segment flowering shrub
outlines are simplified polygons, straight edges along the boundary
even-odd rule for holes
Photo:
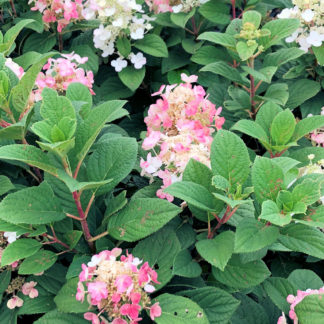
[[[309,1],[297,0],[293,0],[294,8],[285,8],[278,16],[278,18],[295,18],[299,19],[301,23],[300,27],[290,36],[286,38],[286,42],[290,43],[296,41],[299,45],[302,50],[306,52],[313,46],[317,47],[321,46],[324,39],[324,29],[323,22],[324,6],[322,0]]]
[[[167,0],[145,0],[146,4],[149,6],[150,10],[152,10],[157,13],[172,12],[176,13],[183,12],[187,12],[191,10],[192,8],[197,7],[209,1],[210,0],[181,0],[177,1]]]
[[[83,19],[82,12],[83,7],[82,0],[29,0],[28,4],[33,5],[31,8],[32,11],[38,11],[42,13],[42,19],[48,29],[51,23],[57,23],[57,31],[60,32],[70,23],[81,20]]]
[[[76,82],[80,83],[84,85],[89,89],[91,94],[94,95],[95,94],[92,88],[94,80],[92,71],[86,71],[79,65],[86,63],[89,59],[86,57],[81,57],[77,54],[72,53],[70,54],[63,54],[61,55],[63,58],[54,59],[50,58],[47,63],[43,66],[42,70],[46,72],[40,72],[37,77],[36,82],[36,86],[37,88],[35,92],[36,100],[40,100],[42,91],[45,87],[51,88],[55,90],[59,93],[64,93],[67,89],[70,84]]]
[[[146,63],[146,59],[141,52],[135,53],[127,51],[127,57],[124,57],[122,52],[118,52],[118,43],[116,51],[116,42],[122,42],[123,37],[130,37],[130,39],[135,40],[143,39],[146,32],[153,28],[150,22],[152,19],[143,13],[142,5],[137,4],[135,0],[127,1],[119,0],[115,0],[108,4],[108,8],[105,1],[91,0],[87,0],[84,6],[83,14],[86,19],[99,19],[101,23],[99,27],[93,31],[93,36],[94,46],[102,51],[102,57],[107,57],[115,53],[117,53],[119,57],[111,61],[111,65],[115,68],[116,72],[119,72],[128,65],[127,58],[134,65],[135,69],[141,69]],[[129,40],[124,40],[126,43]]]
[[[323,102],[324,55],[322,1],[216,0],[95,0],[13,1],[1,1],[0,66],[0,323],[71,324],[135,324],[139,323],[178,324],[244,323],[323,324],[324,197]]]
[[[78,291],[76,295],[76,299],[83,302],[85,294],[84,282],[87,288],[89,304],[97,307],[100,314],[106,313],[108,318],[112,319],[112,323],[132,323],[141,321],[139,314],[142,309],[149,309],[152,321],[156,317],[161,316],[161,309],[158,302],[151,306],[151,303],[147,293],[152,293],[155,289],[151,283],[159,283],[157,280],[157,273],[145,262],[139,269],[137,267],[143,262],[130,254],[120,257],[120,261],[115,260],[122,253],[121,249],[116,248],[111,251],[103,251],[98,254],[93,256],[87,266],[83,263],[82,270],[79,276]],[[84,313],[85,319],[92,320],[92,324],[99,322],[98,316],[92,312]]]
[[[157,176],[163,180],[163,187],[157,191],[157,196],[172,201],[173,197],[162,190],[176,181],[181,181],[184,170],[188,162],[192,158],[210,167],[210,147],[212,140],[212,133],[217,129],[221,129],[225,121],[224,117],[219,117],[222,108],[216,109],[214,105],[206,98],[205,90],[200,86],[191,85],[198,80],[197,76],[193,75],[189,77],[184,74],[181,75],[183,83],[179,85],[162,86],[159,91],[152,96],[161,95],[163,99],[158,99],[156,103],[151,105],[148,111],[148,115],[144,120],[148,129],[147,136],[144,140],[142,146],[144,150],[152,150],[156,156],[152,157],[151,153],[148,154],[147,160],[141,159],[142,175],[146,174],[150,177]],[[158,154],[153,150],[159,145]]]

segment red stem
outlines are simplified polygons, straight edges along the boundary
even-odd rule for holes
[[[250,77],[250,95],[251,109],[253,119],[255,116],[255,103],[253,97],[254,99],[255,93],[255,83],[254,78],[251,74]]]
[[[17,18],[17,14],[13,0],[10,0],[10,4],[15,18],[16,16]]]
[[[12,125],[12,124],[9,123],[3,120],[0,120],[0,126],[4,128],[5,128]]]
[[[236,17],[236,7],[235,9],[236,4],[236,0],[231,0],[232,6],[232,16],[234,20]]]
[[[193,18],[192,16],[191,20],[193,28],[193,32],[196,37],[198,36],[198,30],[196,24],[194,16]]]
[[[90,232],[86,218],[87,218],[87,216],[84,212],[82,207],[80,199],[80,196],[76,191],[72,193],[78,212],[79,215],[81,219],[80,221],[85,238],[86,239],[91,250],[92,251],[94,252],[94,246],[93,242],[90,242],[90,241],[92,237],[90,233]]]

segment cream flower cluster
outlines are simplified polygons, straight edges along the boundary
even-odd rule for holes
[[[198,77],[194,75],[190,76],[183,74],[181,75],[183,83],[179,85],[162,86],[158,92],[152,95],[161,95],[162,99],[158,99],[156,103],[151,105],[148,112],[148,116],[144,120],[147,125],[147,136],[144,140],[142,146],[144,150],[152,150],[155,156],[150,153],[147,156],[146,161],[142,158],[140,164],[142,171],[141,176],[145,175],[150,177],[152,182],[154,176],[158,176],[163,182],[163,186],[157,192],[158,197],[172,201],[173,197],[162,190],[176,181],[181,181],[183,172],[188,162],[192,158],[210,167],[210,147],[212,140],[211,134],[217,129],[221,128],[225,120],[224,117],[219,117],[222,108],[216,109],[214,104],[207,99],[205,91],[201,86],[191,84],[197,82]],[[158,147],[158,153],[155,151]]]
[[[192,8],[197,7],[209,1],[210,0],[145,0],[146,4],[149,6],[150,10],[155,12],[156,13],[172,12],[174,13],[185,12],[189,12]]]
[[[306,52],[308,52],[309,48],[313,46],[320,47],[324,41],[324,0],[293,0],[294,8],[285,8],[278,16],[278,18],[298,18],[301,23],[300,28],[287,38],[286,37],[286,42],[290,43],[295,41],[299,44],[300,48]]]
[[[125,255],[121,255],[122,251],[119,247],[110,251],[106,250],[92,256],[91,261],[86,265],[82,263],[82,270],[79,276],[79,281],[76,296],[77,300],[83,302],[86,295],[89,303],[98,309],[99,313],[88,312],[84,314],[84,318],[91,321],[94,324],[107,323],[106,316],[111,324],[135,324],[142,320],[139,316],[143,309],[149,310],[151,319],[161,316],[162,311],[158,303],[151,305],[151,301],[147,293],[155,292],[155,287],[151,284],[158,283],[157,274],[146,262],[139,267],[142,261],[130,254]]]
[[[126,37],[135,40],[143,39],[146,32],[153,28],[150,22],[153,19],[146,15],[145,15],[141,5],[137,4],[135,0],[87,0],[84,5],[83,14],[86,20],[97,19],[101,21],[99,28],[95,29],[93,35],[94,46],[102,51],[102,57],[107,57],[114,54],[118,55],[118,59],[112,60],[111,65],[115,68],[116,72],[119,72],[127,66],[130,60],[136,69],[141,69],[146,63],[146,59],[141,52],[137,53],[130,53],[128,57],[124,57],[116,50],[116,42],[119,37]]]

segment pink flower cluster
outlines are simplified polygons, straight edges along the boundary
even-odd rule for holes
[[[323,288],[312,290],[313,289],[308,289],[305,291],[298,290],[297,292],[297,296],[292,295],[288,295],[287,300],[287,302],[292,305],[290,305],[289,317],[294,321],[294,324],[298,324],[298,319],[296,314],[295,311],[295,306],[301,302],[306,296],[313,295],[324,295],[324,287],[321,287]],[[278,324],[286,324],[286,319],[284,315],[282,315],[278,320]]]
[[[6,58],[5,65],[8,68],[19,78],[17,79],[21,79],[24,74],[24,69],[16,63],[10,58]]]
[[[61,54],[62,58],[54,59],[50,58],[47,63],[43,68],[44,72],[40,72],[37,78],[36,83],[37,88],[35,92],[36,100],[40,100],[42,90],[46,87],[51,88],[61,93],[65,92],[69,85],[74,82],[78,82],[83,84],[89,88],[91,94],[94,94],[92,87],[94,80],[93,71],[86,71],[78,65],[83,64],[89,59],[86,57],[81,57],[73,52],[69,54]]]
[[[312,133],[311,134],[311,139],[315,144],[315,145],[324,147],[324,129],[318,129]],[[324,115],[324,107],[322,107],[321,115]],[[308,115],[311,116],[312,116],[312,114]]]
[[[147,174],[153,181],[153,176],[158,176],[163,182],[163,186],[157,192],[158,197],[172,201],[173,197],[162,190],[176,181],[181,181],[182,174],[188,162],[192,158],[210,167],[210,147],[212,140],[212,133],[217,129],[221,129],[225,121],[224,117],[219,117],[222,107],[216,109],[215,105],[207,99],[205,91],[203,87],[198,85],[191,85],[199,80],[196,75],[188,76],[183,74],[181,75],[183,83],[179,85],[162,86],[159,91],[153,94],[153,96],[158,95],[162,97],[149,107],[148,115],[144,120],[147,126],[147,136],[144,140],[142,146],[144,150],[152,150],[155,156],[149,153],[146,160],[141,159],[142,176]]]
[[[36,298],[38,295],[38,290],[34,288],[37,284],[37,282],[31,281],[29,282],[24,283],[21,289],[22,293],[30,298]],[[23,300],[19,297],[16,295],[13,296],[13,297],[9,299],[7,303],[7,307],[10,309],[14,309],[16,307],[21,307],[23,304]]]
[[[90,262],[86,265],[82,263],[82,271],[79,276],[79,281],[76,296],[77,300],[83,302],[86,294],[89,304],[97,307],[99,313],[88,312],[83,315],[85,319],[92,321],[92,324],[108,323],[103,315],[106,315],[112,324],[136,324],[143,319],[139,317],[142,309],[149,310],[151,319],[161,316],[161,309],[158,302],[152,305],[147,293],[152,293],[155,289],[152,283],[159,283],[157,280],[157,274],[146,262],[139,268],[142,261],[129,254],[121,256],[122,250],[115,247],[112,251],[105,250],[92,257]]]
[[[33,4],[34,6],[30,9],[33,11],[40,11],[43,15],[43,20],[47,25],[57,22],[57,31],[60,32],[70,23],[79,20],[84,19],[81,13],[83,8],[82,0],[29,0],[28,4]]]

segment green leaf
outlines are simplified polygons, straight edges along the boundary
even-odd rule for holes
[[[121,108],[125,105],[125,101],[115,100],[106,102],[92,109],[87,118],[82,122],[78,125],[76,133],[76,142],[74,150],[71,153],[71,155],[76,157],[79,163],[83,160],[92,145],[105,124],[114,120],[123,117],[129,113],[125,110]]]
[[[229,181],[231,187],[236,187],[239,185],[243,185],[249,175],[250,171],[250,160],[247,148],[242,140],[238,136],[233,133],[223,130],[217,131],[217,133],[212,143],[211,150],[211,162],[212,170],[215,175],[221,175]]]
[[[261,141],[265,142],[269,142],[269,140],[268,136],[263,128],[257,123],[250,120],[240,120],[233,126],[232,126],[231,130],[236,130],[248,135]]]
[[[272,66],[268,66],[263,68],[259,70],[258,71],[247,66],[243,66],[242,69],[246,72],[253,76],[255,79],[255,81],[262,81],[267,83],[271,83],[272,78],[276,71],[277,71],[277,67]]]
[[[151,55],[155,57],[168,57],[168,50],[166,45],[162,38],[157,35],[153,34],[147,34],[143,39],[139,40],[138,40],[134,43],[134,47],[135,47],[147,54]]]
[[[269,200],[262,202],[262,211],[258,219],[262,219],[268,221],[273,224],[280,226],[282,226],[286,225],[290,223],[292,219],[292,217],[289,212],[286,214],[279,209],[276,203],[270,200]]]
[[[44,32],[40,34],[38,33],[31,33],[24,43],[23,46],[23,54],[33,51],[44,54],[48,52],[53,49],[53,48],[56,44],[56,37],[55,33],[45,32]]]
[[[131,45],[130,40],[126,37],[118,37],[117,41],[116,42],[116,46],[119,53],[124,57],[128,57],[131,51]]]
[[[211,72],[222,76],[232,81],[237,83],[242,84],[246,83],[246,80],[242,78],[241,74],[238,71],[238,70],[232,67],[227,64],[224,64],[224,62],[216,62],[207,65],[200,70],[202,72]]]
[[[198,252],[207,262],[223,271],[225,268],[234,251],[234,233],[231,231],[225,231],[218,235],[213,239],[201,240],[196,243],[196,248]]]
[[[213,176],[212,172],[210,168],[204,164],[194,159],[190,159],[186,166],[185,170],[184,171],[182,180],[187,181],[194,182],[205,187],[206,189],[210,191],[212,190],[211,179]]]
[[[222,61],[227,58],[226,57],[226,50],[222,48],[218,48],[214,46],[206,45],[208,46],[203,46],[197,50],[191,58],[191,61],[198,64],[205,65],[212,63],[216,61]]]
[[[304,291],[308,289],[318,289],[322,287],[323,287],[323,282],[321,278],[314,272],[310,270],[306,269],[297,269],[293,271],[292,271],[288,277],[288,281],[294,285],[298,290],[300,290]]]
[[[132,251],[133,255],[142,259],[149,263],[150,267],[154,268],[157,272],[158,276],[158,281],[161,283],[154,286],[159,289],[166,285],[173,277],[173,266],[174,260],[176,256],[181,249],[180,243],[175,232],[166,226],[153,235],[152,235],[141,241],[140,241]]]
[[[35,274],[39,273],[46,270],[52,266],[56,261],[57,260],[57,256],[54,252],[46,250],[41,250],[26,259],[25,259],[19,267],[18,273],[22,275]]]
[[[183,200],[197,208],[207,211],[211,211],[215,210],[216,206],[215,198],[213,196],[206,188],[201,185],[197,184],[193,182],[185,181],[179,181],[181,182],[176,182],[164,189],[164,192],[168,193],[174,196]]]
[[[324,64],[324,46],[322,43],[322,46],[316,47],[317,46],[312,46],[312,49],[315,55],[317,61],[319,65],[323,66]]]
[[[293,109],[299,106],[305,102],[307,100],[313,97],[319,92],[321,88],[319,83],[315,81],[307,79],[299,79],[289,85],[289,98],[286,104],[287,108]]]
[[[161,307],[163,311],[160,317],[155,318],[155,322],[158,324],[181,324],[185,323],[196,324],[210,324],[206,314],[202,308],[197,304],[191,300],[187,298],[179,296],[168,294],[162,294],[152,302],[159,302]]]
[[[293,251],[304,253],[324,260],[324,234],[320,230],[301,224],[291,224],[285,227],[281,230],[281,234],[278,241],[286,247]]]
[[[72,314],[62,313],[57,310],[52,310],[34,322],[34,324],[75,324],[73,323],[82,324],[87,324],[90,322],[86,320],[85,320],[83,316],[84,315],[80,315]]]
[[[233,256],[223,271],[213,267],[212,272],[215,279],[225,285],[238,289],[244,289],[256,286],[263,282],[271,274],[264,262],[260,260],[244,263],[241,262],[239,256]]]
[[[290,309],[290,305],[286,300],[288,295],[296,295],[297,291],[296,287],[286,279],[284,278],[275,277],[271,277],[266,280],[263,284],[264,289],[275,305],[281,310],[287,314],[288,314]]]
[[[312,179],[305,179],[303,182],[295,186],[293,192],[292,191],[293,198],[296,203],[301,202],[308,206],[314,203],[320,199],[321,193],[321,187],[319,182],[311,180]]]
[[[310,295],[305,297],[302,301],[295,306],[295,312],[297,316],[299,322],[303,324],[319,324],[323,321],[324,315],[324,303],[323,294],[313,294],[315,295]]]
[[[324,116],[312,116],[305,118],[298,122],[294,131],[292,138],[293,141],[297,141],[304,136],[307,135],[313,131],[324,126]]]
[[[273,143],[273,144],[280,145],[288,144],[294,132],[296,123],[295,117],[289,109],[286,109],[275,116],[271,125],[271,136]]]
[[[278,50],[272,53],[270,53],[265,56],[263,65],[266,66],[275,66],[279,67],[281,65],[285,64],[290,61],[292,60],[296,60],[296,59],[304,54],[305,54],[304,51],[298,48],[294,47],[290,48],[286,48]]]
[[[89,305],[86,299],[83,303],[80,302],[76,300],[77,286],[79,279],[78,277],[66,281],[68,282],[64,285],[59,291],[54,299],[55,304],[56,304],[59,311],[66,313],[84,313],[88,311]]]
[[[267,225],[263,223],[252,218],[244,219],[240,222],[236,228],[235,239],[235,253],[243,253],[254,252],[272,244],[276,241],[279,236],[279,231],[277,227],[271,225]]]
[[[230,186],[230,185],[227,179],[219,175],[216,175],[212,177],[212,185],[217,189],[219,189],[225,192],[227,192]]]
[[[228,322],[233,314],[237,308],[239,304],[238,300],[234,298],[230,294],[225,291],[215,287],[206,287],[202,288],[187,290],[176,293],[188,297],[195,302],[204,309],[209,320],[210,324],[223,324]]]
[[[224,202],[233,209],[237,206],[244,204],[248,204],[252,201],[250,200],[234,200],[228,197],[221,194],[215,193],[212,194],[218,199]]]
[[[0,202],[0,218],[5,221],[15,224],[25,223],[32,224],[47,224],[64,219],[65,215],[63,212],[59,201],[54,194],[49,184],[45,180],[37,187],[32,187],[24,189],[8,195],[7,197]]]
[[[9,100],[10,104],[17,112],[22,113],[27,107],[30,94],[35,84],[36,79],[43,66],[50,57],[55,54],[52,52],[41,56],[37,63],[34,63],[27,71],[16,86],[12,88]]]
[[[239,41],[236,45],[236,49],[242,61],[245,61],[249,59],[255,52],[258,46],[258,44],[256,43],[250,46],[245,42],[243,41]]]
[[[21,308],[19,308],[18,315],[25,315],[38,314],[45,313],[54,309],[55,309],[55,304],[53,301],[53,296],[41,296],[41,295],[36,298],[32,299],[27,297],[24,297],[24,302]]]
[[[211,0],[202,4],[199,9],[199,13],[204,17],[215,24],[226,25],[230,22],[229,7],[224,3],[222,3],[217,0]]]
[[[300,23],[301,22],[297,19],[275,19],[277,20],[272,20],[269,22],[265,24],[261,30],[269,30],[271,34],[268,36],[262,37],[260,40],[261,45],[266,49],[278,43],[280,40],[289,36],[299,27]]]
[[[30,19],[25,19],[23,20],[22,20],[17,23],[6,32],[3,39],[3,42],[0,46],[0,50],[5,56],[9,54],[11,48],[16,38],[22,29],[28,25],[34,22],[34,20]]]
[[[123,84],[127,86],[130,90],[135,91],[141,84],[144,78],[146,69],[143,67],[140,69],[135,69],[135,67],[131,66],[127,66],[127,67],[122,70],[122,71],[118,73],[118,75]]]
[[[171,22],[178,26],[182,28],[185,28],[185,26],[190,18],[195,14],[195,9],[191,10],[192,11],[187,12],[171,13],[170,16]]]
[[[311,208],[307,211],[306,215],[301,215],[295,216],[294,221],[297,223],[301,223],[305,225],[310,226],[322,228],[324,228],[324,205],[322,205],[316,208]]]
[[[22,238],[15,241],[9,244],[4,250],[2,254],[1,262],[1,266],[3,267],[21,259],[26,258],[33,255],[34,254],[42,247],[41,243],[35,240],[31,239]]]
[[[200,264],[193,260],[192,259],[190,252],[186,249],[181,251],[176,255],[176,256],[174,260],[173,267],[173,274],[182,277],[191,278],[195,278],[200,276],[202,271]]]
[[[259,27],[261,22],[262,16],[258,11],[252,10],[250,10],[243,13],[243,25],[246,23],[250,23],[254,25],[256,28],[257,30]]]
[[[180,212],[181,209],[167,201],[156,198],[139,198],[130,201],[127,206],[118,213],[111,216],[108,222],[108,231],[110,235],[116,239],[131,242],[141,239],[157,231]]]
[[[199,34],[198,40],[206,40],[213,43],[226,47],[230,48],[235,49],[236,45],[236,41],[234,36],[228,34],[217,32],[205,32],[200,35]]]
[[[11,182],[9,178],[5,176],[1,175],[0,176],[0,196],[3,195],[9,191],[14,189],[15,187]]]
[[[263,97],[266,101],[270,101],[272,103],[280,105],[285,106],[289,98],[288,85],[284,83],[277,83],[275,84],[271,84],[268,88],[264,96]]]
[[[252,181],[256,198],[261,203],[266,200],[270,199],[274,201],[276,200],[279,191],[283,188],[284,178],[284,174],[282,169],[272,160],[267,158],[261,157],[257,157],[252,168]]]
[[[18,161],[20,161],[30,165],[41,169],[55,176],[57,175],[57,168],[51,164],[49,157],[43,152],[39,149],[31,145],[17,144],[11,144],[13,145],[8,145],[0,147],[0,159]]]
[[[87,163],[87,172],[89,181],[102,181],[108,179],[112,179],[112,181],[108,184],[99,189],[97,195],[111,190],[131,172],[136,162],[138,146],[135,139],[126,137],[122,138],[118,137],[119,138],[113,138],[99,145],[94,153],[90,157]]]

